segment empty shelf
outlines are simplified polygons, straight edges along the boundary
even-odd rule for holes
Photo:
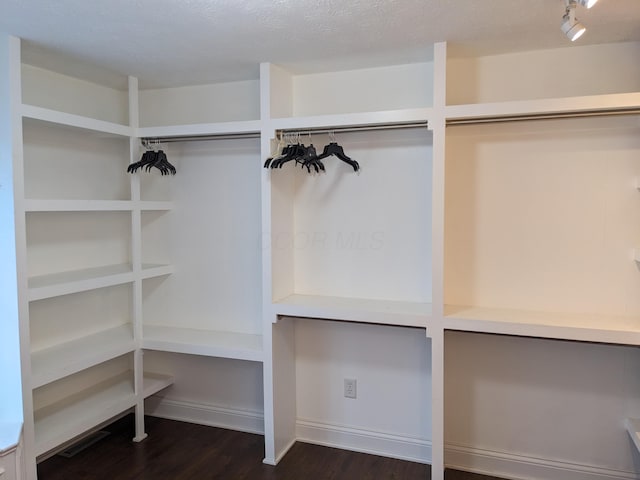
[[[134,393],[133,372],[127,372],[78,393],[56,403],[35,411],[36,455],[41,455],[89,430],[134,406],[137,400]],[[153,374],[145,374],[144,381],[144,396],[149,397],[174,382],[172,377]]]
[[[235,359],[263,362],[263,351],[262,336],[249,334],[163,326],[145,325],[143,330],[143,348],[153,350]]]
[[[370,323],[419,327],[425,328],[432,314],[432,307],[430,303],[408,302],[353,298],[309,295],[294,294],[273,303],[274,314],[278,315],[351,321]]]
[[[127,264],[120,264],[63,272],[32,277],[29,280],[29,300],[31,301],[90,290],[112,286],[130,282],[134,279],[131,265]]]
[[[471,331],[549,338],[619,344],[640,345],[640,318],[630,317],[584,314],[528,311],[524,310],[446,305],[445,310],[445,328],[455,330]]]
[[[25,201],[25,211],[30,212],[58,212],[115,211],[131,211],[133,207],[133,202],[126,200],[67,200],[59,199],[55,200],[51,199],[29,199]]]
[[[32,105],[22,104],[22,116],[27,119],[35,120],[68,127],[97,132],[97,133],[123,137],[129,137],[134,136],[134,132],[132,128],[128,126],[86,117],[79,115],[66,113]]]
[[[31,356],[32,374],[32,388],[36,388],[82,370],[133,351],[135,347],[131,325],[123,325],[34,352]]]
[[[144,279],[153,278],[166,275],[173,273],[173,268],[171,265],[155,264],[142,264],[142,278]]]

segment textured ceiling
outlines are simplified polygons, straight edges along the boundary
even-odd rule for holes
[[[264,61],[285,65],[299,72],[351,68],[420,61],[430,58],[432,43],[446,40],[457,53],[494,53],[571,46],[559,29],[564,7],[562,0],[57,0],[0,0],[0,29],[25,39],[24,56],[27,62],[53,69],[78,69],[74,73],[86,78],[98,75],[108,84],[117,84],[127,74],[138,76],[143,87],[185,85],[258,78],[258,64]],[[601,0],[590,11],[578,6],[578,18],[589,30],[576,44],[591,44],[626,41],[640,41],[640,0]],[[103,67],[80,70],[80,63]]]

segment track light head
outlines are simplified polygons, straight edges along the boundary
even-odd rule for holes
[[[566,10],[562,20],[561,29],[564,34],[573,42],[580,38],[585,33],[586,29],[577,19],[575,16],[575,7],[576,5],[575,0],[572,0],[567,2]],[[583,2],[594,1],[592,0],[578,0]]]
[[[589,9],[593,7],[597,2],[599,0],[577,0],[578,3],[583,6]]]

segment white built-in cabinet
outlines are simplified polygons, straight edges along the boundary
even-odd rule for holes
[[[27,478],[35,478],[35,461],[134,407],[137,414],[136,441],[144,439],[144,399],[181,380],[177,366],[184,355],[223,359],[230,371],[259,368],[266,463],[276,464],[296,439],[314,440],[312,422],[299,422],[298,414],[321,397],[308,394],[315,385],[299,372],[314,372],[311,351],[330,352],[333,345],[309,345],[343,331],[346,339],[362,335],[394,358],[415,352],[422,402],[407,403],[404,413],[393,407],[400,397],[384,396],[391,408],[370,413],[388,421],[378,422],[380,430],[391,429],[394,414],[415,417],[421,440],[411,458],[432,464],[432,478],[441,480],[445,464],[488,471],[492,464],[474,463],[472,453],[450,447],[465,428],[454,408],[468,409],[465,385],[447,373],[464,369],[465,357],[446,355],[467,342],[478,356],[488,344],[499,366],[509,361],[513,337],[537,350],[541,338],[640,346],[640,274],[636,247],[640,244],[640,73],[638,44],[607,45],[481,57],[460,56],[438,43],[424,63],[309,74],[270,64],[261,64],[259,80],[189,87],[140,90],[134,77],[117,89],[28,65],[12,65],[22,71],[22,105],[16,114],[22,129],[22,155],[17,155],[16,215],[24,219],[24,242],[17,245],[20,273],[28,287],[23,293],[22,337],[31,348],[23,353]],[[290,165],[274,170],[261,168],[281,133],[301,132],[303,142],[322,148],[331,133],[362,166],[358,173],[336,159],[326,159],[327,174],[311,175]],[[142,154],[139,138],[157,138],[179,173],[165,178],[157,172],[128,174],[125,168]],[[622,449],[628,440],[621,422],[640,413],[637,401],[610,431]],[[376,395],[385,396],[385,381],[393,384],[395,375],[379,376]],[[505,344],[484,342],[484,334],[505,334]],[[629,432],[640,445],[637,422],[628,420]],[[369,351],[360,360],[375,362]]]

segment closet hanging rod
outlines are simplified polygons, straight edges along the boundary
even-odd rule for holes
[[[140,141],[144,144],[145,142],[150,144],[157,143],[170,143],[183,142],[200,141],[223,140],[247,139],[260,138],[260,132],[247,132],[245,133],[213,134],[205,135],[195,135],[173,136],[145,137],[140,138]]]
[[[631,115],[636,115],[640,114],[640,108],[622,108],[621,109],[595,110],[535,114],[509,115],[490,117],[463,118],[457,119],[449,119],[445,122],[447,126],[468,125],[490,123],[498,123],[520,121],[547,120],[555,119],[580,118]]]
[[[276,130],[277,137],[281,138],[283,134],[318,134],[341,133],[367,131],[392,130],[397,129],[428,128],[428,121],[421,121],[419,122],[402,122],[379,124],[358,126],[358,125],[351,126],[335,127],[330,128],[324,127],[317,127],[298,129],[293,128],[289,129],[280,129]]]

